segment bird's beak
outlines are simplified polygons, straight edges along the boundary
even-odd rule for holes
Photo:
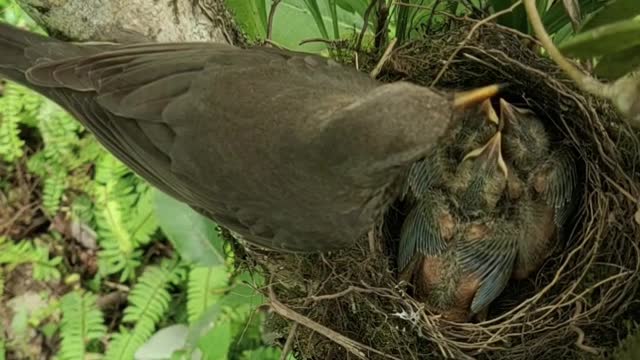
[[[502,155],[501,150],[501,140],[502,134],[499,130],[485,145],[468,153],[463,159],[463,161],[473,158],[478,158],[482,157],[488,164],[497,164],[498,168],[502,171],[505,176],[505,178],[508,177],[508,169]]]
[[[504,99],[500,99],[500,122],[508,126],[518,121],[518,115],[522,115],[527,113],[527,111],[512,105]]]
[[[496,95],[507,86],[504,84],[495,84],[493,85],[487,86],[476,89],[473,90],[455,93],[454,96],[453,105],[454,109],[464,109],[482,102],[491,98]]]
[[[487,120],[490,122],[495,123],[493,124],[498,125],[500,124],[500,120],[491,103],[490,99],[487,99],[482,102],[481,107],[482,112],[485,114]]]

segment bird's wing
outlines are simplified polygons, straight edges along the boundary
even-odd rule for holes
[[[523,279],[528,277],[533,272],[538,270],[552,249],[551,241],[555,238],[557,227],[554,220],[555,210],[542,202],[526,200],[521,203],[517,210],[516,216],[519,226],[523,229],[522,234],[517,243],[517,254],[514,269],[513,277],[517,279]]]
[[[541,194],[548,206],[551,206],[555,211],[554,219],[557,226],[561,227],[565,225],[574,210],[576,201],[576,194],[578,178],[574,155],[567,148],[560,148],[552,153],[542,166],[540,172],[545,179],[542,184]]]
[[[148,44],[92,48],[34,38],[26,36],[24,52],[35,65],[25,69],[27,84],[55,100],[82,122],[110,152],[158,188],[198,209],[239,233],[249,234],[252,241],[271,248],[308,251],[343,247],[353,242],[360,225],[363,203],[340,203],[340,196],[333,204],[327,195],[345,188],[342,178],[329,176],[331,155],[348,152],[335,143],[331,152],[318,152],[308,146],[313,131],[340,109],[355,103],[379,84],[361,73],[320,57],[271,49],[240,49],[225,45],[204,43]],[[16,37],[0,41],[1,46],[12,46]],[[6,59],[0,53],[0,62],[12,62],[13,58]],[[20,55],[12,48],[10,56]],[[330,144],[319,144],[328,149]]]
[[[458,261],[463,271],[472,274],[480,281],[480,285],[473,299],[471,306],[472,313],[477,314],[483,310],[500,295],[506,286],[512,274],[516,251],[516,245],[520,232],[517,227],[504,221],[488,224],[490,229],[487,235],[471,239],[467,236],[463,237],[458,245]]]
[[[435,185],[442,181],[444,172],[448,170],[444,168],[444,153],[439,149],[434,149],[426,158],[419,161],[412,165],[404,185],[403,196],[415,199],[420,199],[429,196]]]
[[[425,195],[412,209],[404,221],[401,229],[398,258],[398,270],[403,271],[416,255],[432,256],[442,254],[448,246],[442,236],[442,232],[440,218],[449,211],[443,196],[438,192],[434,191],[429,195]]]
[[[311,251],[343,248],[352,244],[374,223],[400,190],[399,179],[414,161],[424,156],[449,127],[452,100],[423,87],[403,82],[384,85],[355,70],[319,56],[264,48],[240,49],[228,45],[205,43],[178,43],[95,46],[65,43],[0,24],[0,73],[32,88],[59,103],[86,126],[109,151],[155,186],[190,205],[253,242],[267,247],[285,250]]]

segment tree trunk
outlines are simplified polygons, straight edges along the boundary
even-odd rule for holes
[[[52,36],[64,40],[85,42],[90,41],[102,41],[126,43],[148,41],[170,42],[205,41],[240,45],[244,42],[244,38],[224,5],[224,0],[17,0],[22,8]]]

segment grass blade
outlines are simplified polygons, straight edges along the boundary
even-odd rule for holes
[[[318,28],[322,35],[326,39],[330,39],[329,35],[324,22],[317,0],[305,0],[308,9],[311,13]],[[337,15],[336,17],[336,25],[337,23]]]
[[[340,33],[339,26],[338,21],[339,23],[338,15],[337,0],[328,0],[332,23],[334,35],[334,39],[340,39]]]

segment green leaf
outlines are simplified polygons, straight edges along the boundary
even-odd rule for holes
[[[321,34],[324,39],[330,39],[328,32],[325,25],[323,15],[319,8],[317,0],[305,0],[306,5],[312,16]]]
[[[549,34],[554,34],[572,23],[563,5],[562,1],[555,1],[554,3],[544,15],[542,19],[546,29]],[[604,0],[580,0],[579,3],[582,15],[584,17],[593,12],[601,8]]]
[[[370,4],[370,0],[337,0],[336,2],[338,7],[348,12],[357,14],[363,16],[367,9]],[[373,12],[370,16],[374,16]]]
[[[631,20],[627,20],[604,26],[579,34],[560,45],[560,48],[565,54],[582,58],[588,58],[598,56],[607,55],[622,51],[640,44],[640,16]]]
[[[268,23],[267,19],[266,0],[226,0],[226,5],[234,15],[236,21],[250,39],[254,41],[266,38],[267,25]]]
[[[605,5],[599,10],[593,13],[584,23],[580,31],[583,32],[620,21],[630,19],[640,14],[640,1],[636,0],[614,0]]]
[[[340,37],[339,24],[338,15],[337,0],[328,0],[329,7],[331,16],[332,24],[334,35],[333,34],[334,39],[339,39]]]
[[[227,294],[221,298],[204,312],[196,322],[191,323],[189,334],[186,341],[186,349],[192,351],[197,345],[203,352],[207,352],[199,346],[203,337],[209,332],[212,326],[220,322],[224,321],[224,317],[225,309],[255,309],[255,307],[263,303],[262,295],[256,293],[254,289],[246,284],[236,284],[232,290]]]
[[[511,12],[500,16],[497,20],[499,24],[512,28],[524,33],[528,33],[528,21],[524,6],[519,5]],[[491,0],[490,2],[495,12],[501,11],[506,9],[513,5],[517,0]]]
[[[206,335],[202,337],[198,343],[198,347],[202,352],[205,359],[212,360],[218,360],[227,359],[227,354],[232,342],[231,321],[225,320],[216,323],[213,328]]]
[[[188,327],[181,324],[175,324],[159,330],[144,344],[136,351],[134,359],[137,360],[167,360],[171,359],[173,353],[183,348],[188,334]],[[197,353],[195,358],[199,358]]]
[[[212,267],[195,267],[191,269],[189,273],[187,310],[190,323],[195,323],[200,317],[204,313],[223,296],[225,291],[229,288],[229,274],[225,266],[216,266]]]
[[[610,55],[606,55],[600,59],[594,71],[599,77],[610,80],[614,80],[619,78],[630,72],[640,68],[640,45]]]
[[[87,348],[92,341],[97,341],[101,339],[105,336],[107,328],[104,324],[103,315],[96,304],[97,298],[95,294],[89,293],[82,291],[72,291],[63,297],[60,305],[62,312],[60,349],[56,357],[61,360],[69,360],[90,358],[90,354]]]
[[[261,347],[255,349],[244,351],[241,356],[241,360],[279,360],[281,355],[281,350],[277,348],[271,347]],[[289,354],[288,359],[294,359],[293,355]]]
[[[319,19],[315,18],[311,11],[308,7],[306,2],[311,0],[282,0],[276,11],[273,24],[273,40],[284,47],[292,50],[319,53],[326,50],[326,45],[317,42],[300,45],[300,42],[308,39],[319,38],[332,39],[327,33],[323,33],[320,27]],[[338,1],[336,10],[338,23],[339,33],[344,37],[353,35],[354,33],[359,32],[363,25],[363,14],[347,10],[345,10]],[[317,3],[323,25],[333,23],[330,9],[327,0]],[[372,25],[367,28],[368,34],[372,34]],[[316,26],[310,26],[311,23],[316,23]]]
[[[178,201],[158,190],[156,190],[155,202],[157,219],[162,230],[174,246],[182,258],[191,263],[206,266],[214,266],[224,264],[223,247],[223,241],[217,230],[217,225],[207,218],[199,214],[187,205]]]

